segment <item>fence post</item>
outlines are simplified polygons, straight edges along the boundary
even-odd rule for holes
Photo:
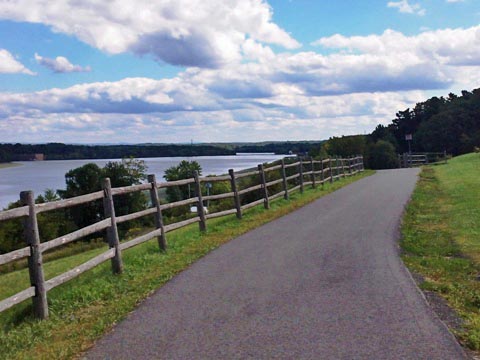
[[[261,186],[263,191],[264,203],[264,207],[265,209],[269,209],[270,208],[269,203],[268,193],[268,189],[266,185],[266,180],[263,164],[259,164],[258,167],[258,168],[260,179]]]
[[[286,173],[284,159],[282,159],[281,162],[281,167],[282,181],[284,193],[284,199],[287,200],[289,199],[288,188],[288,186],[286,178]]]
[[[148,175],[147,180],[151,185],[150,194],[152,205],[158,210],[155,214],[155,220],[156,228],[161,230],[161,235],[156,238],[158,242],[160,250],[164,251],[167,249],[166,238],[163,221],[163,218],[158,195],[158,190],[157,186],[156,177],[153,173],[152,175]]]
[[[110,248],[115,248],[115,256],[111,259],[112,269],[113,273],[118,274],[122,273],[123,269],[123,265],[121,253],[120,244],[116,220],[114,204],[113,198],[111,190],[111,182],[109,178],[105,178],[103,181],[104,196],[103,200],[104,212],[105,217],[111,219],[111,223],[107,230],[107,237],[108,243]]]
[[[337,180],[340,180],[339,175],[340,175],[339,164],[339,160],[337,155],[336,158],[336,171],[335,171],[337,178]]]
[[[30,255],[28,258],[28,265],[31,285],[35,287],[35,295],[33,298],[32,296],[34,316],[40,319],[44,319],[48,318],[49,314],[48,310],[47,293],[45,286],[45,282],[43,268],[43,263],[42,254],[39,248],[40,242],[36,212],[35,207],[34,195],[32,191],[25,191],[20,193],[20,198],[22,205],[27,205],[29,209],[29,215],[24,221],[24,236],[27,244],[30,248]]]
[[[312,188],[315,188],[316,186],[315,179],[315,175],[314,162],[313,157],[310,157],[311,171],[311,176]]]
[[[300,186],[300,192],[303,193],[304,191],[304,187],[303,170],[303,164],[302,159],[300,159],[299,168]]]
[[[360,162],[361,160],[360,171],[363,172],[364,170],[364,159],[363,155],[360,155]]]
[[[232,192],[234,193],[234,203],[236,210],[236,215],[238,219],[242,219],[241,205],[237,187],[236,182],[234,171],[233,169],[229,169],[230,180]]]
[[[199,179],[199,175],[197,170],[195,170],[194,173],[195,189],[196,195],[198,199],[197,206],[197,213],[200,219],[199,226],[199,228],[201,232],[205,232],[207,228],[206,223],[205,210],[203,204],[202,194],[201,189],[201,184]]]
[[[327,161],[328,159],[328,169],[327,176],[328,174],[331,178],[332,176],[332,159],[330,158],[324,160]],[[332,181],[332,179],[327,180],[331,183]]]
[[[324,183],[325,177],[324,172],[323,157],[320,157],[320,166],[321,178],[321,182],[322,188],[324,187]]]
[[[342,169],[342,173],[344,178],[346,177],[345,168],[345,158],[342,157],[341,159]]]

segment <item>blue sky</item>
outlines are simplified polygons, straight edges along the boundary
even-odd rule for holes
[[[383,0],[369,1],[231,0],[121,1],[108,2],[97,0],[74,2],[48,0],[0,0],[0,142],[42,143],[47,142],[86,143],[197,142],[285,140],[314,140],[336,136],[371,132],[378,123],[387,124],[400,111],[428,98],[480,87],[480,3],[476,0]]]

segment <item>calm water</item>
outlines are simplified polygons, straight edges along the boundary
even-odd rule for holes
[[[0,169],[0,209],[4,208],[11,202],[18,200],[20,191],[32,190],[36,195],[41,194],[47,189],[52,189],[56,190],[65,188],[65,173],[72,169],[79,167],[87,163],[95,163],[102,168],[109,161],[118,161],[120,160],[70,160],[27,162],[19,162],[22,166]],[[163,180],[164,171],[168,168],[177,164],[182,160],[194,160],[200,163],[203,175],[218,175],[228,173],[228,169],[232,168],[238,170],[254,167],[261,163],[270,162],[283,157],[282,155],[264,154],[239,154],[235,156],[212,156],[183,158],[179,157],[159,158],[150,158],[144,159],[148,168],[147,174],[155,174],[158,180]]]

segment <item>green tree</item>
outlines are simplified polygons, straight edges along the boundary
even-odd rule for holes
[[[15,219],[1,222],[0,231],[0,252],[1,254],[9,252],[26,246],[23,235],[23,225],[21,219]],[[16,208],[21,206],[20,201],[16,201],[8,205],[7,210]]]
[[[108,162],[101,171],[104,178],[110,178],[112,187],[122,187],[140,184],[146,177],[147,166],[143,160],[130,158],[128,159],[124,159],[120,162]],[[135,192],[129,194],[119,195],[114,197],[115,211],[117,215],[123,215],[139,211],[146,208],[147,199],[144,193],[140,192]]]
[[[98,191],[102,189],[101,179],[103,178],[103,173],[101,168],[97,165],[93,163],[89,163],[71,170],[65,174],[66,186],[66,190],[59,190],[58,193],[63,198],[70,198],[87,194]],[[101,201],[96,201],[72,207],[68,211],[71,218],[78,228],[82,228],[98,221],[102,219],[103,215],[103,209]]]
[[[108,162],[102,169],[93,163],[86,164],[78,168],[71,170],[65,175],[66,181],[66,190],[58,192],[62,198],[70,198],[102,190],[102,183],[104,178],[109,177],[111,182],[112,187],[118,187],[129,186],[139,184],[146,178],[146,166],[144,161],[135,159],[124,159],[120,162]],[[72,219],[78,228],[82,228],[102,219],[104,215],[103,205],[101,200],[73,207],[69,211]],[[145,195],[139,192],[127,194],[114,197],[115,209],[117,215],[122,215],[142,210],[146,205],[146,199]],[[126,225],[122,229],[129,229]]]
[[[383,140],[379,140],[379,141],[369,147],[368,160],[368,164],[370,168],[375,169],[385,169],[394,168],[398,167],[398,163],[396,151],[394,146],[389,142]]]
[[[361,154],[365,153],[366,145],[366,136],[362,135],[357,135],[353,136],[332,137],[323,145],[327,153],[333,156],[337,155],[343,157],[349,156],[357,154]]]
[[[173,181],[191,178],[193,178],[195,170],[200,176],[202,172],[200,164],[196,161],[189,161],[183,160],[177,165],[171,167],[165,170],[164,178],[168,181]],[[186,185],[184,186],[172,187],[168,187],[166,191],[167,199],[170,202],[174,202],[189,198],[195,196],[194,190],[193,186]]]

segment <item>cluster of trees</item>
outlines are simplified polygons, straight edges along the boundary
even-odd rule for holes
[[[74,197],[102,190],[102,178],[110,177],[112,187],[119,187],[140,184],[146,177],[146,166],[144,161],[130,158],[117,162],[109,162],[102,168],[92,163],[87,164],[67,172],[65,176],[66,184],[66,189],[54,191],[50,189],[36,198],[36,204]],[[104,215],[102,200],[70,208],[38,214],[38,225],[41,238],[47,240],[55,238],[89,225],[102,219]],[[0,229],[0,253],[5,253],[25,246],[23,238],[23,227],[20,219],[2,222]],[[147,207],[149,198],[143,193],[138,192],[114,197],[116,215],[122,215],[138,211]],[[139,219],[146,223],[132,222],[119,225],[119,232],[125,233],[132,227],[150,224],[152,219]],[[8,209],[21,206],[20,201],[9,204]],[[92,236],[84,240],[88,241],[96,236]]]
[[[446,97],[434,97],[424,102],[419,103],[413,108],[398,112],[395,119],[387,126],[379,125],[371,135],[373,141],[383,140],[392,143],[399,152],[408,152],[408,145],[405,140],[405,134],[413,134],[412,150],[420,152],[441,152],[445,150],[449,153],[455,155],[471,152],[480,145],[480,89],[476,89],[471,92],[467,91],[462,91],[461,97],[451,93]]]
[[[480,147],[480,88],[471,92],[463,91],[461,97],[451,93],[446,97],[433,97],[416,105],[413,109],[407,109],[399,112],[388,126],[378,125],[372,134],[366,135],[335,137],[331,138],[320,147],[311,152],[314,156],[325,156],[334,155],[347,156],[353,154],[363,154],[367,167],[376,169],[397,167],[397,155],[408,151],[408,144],[404,137],[408,134],[412,134],[411,148],[413,152],[445,152],[449,154],[458,155],[474,151],[476,147]]]
[[[65,175],[66,189],[54,191],[50,189],[36,198],[36,203],[42,203],[65,199],[100,191],[103,187],[102,181],[106,177],[110,178],[112,187],[121,187],[139,184],[146,179],[147,168],[144,161],[131,158],[116,162],[109,162],[102,168],[92,162],[68,171]],[[104,218],[104,211],[102,199],[70,208],[40,213],[37,217],[40,235],[42,241],[50,240],[64,235],[97,222]],[[0,253],[6,253],[24,247],[23,228],[21,219],[2,222],[0,229]],[[151,206],[149,194],[144,192],[135,192],[130,194],[116,195],[114,199],[116,216],[120,216],[143,210]],[[165,180],[170,181],[192,178],[195,171],[202,175],[202,169],[199,163],[195,161],[181,161],[178,165],[168,168],[165,173]],[[184,185],[185,186],[169,187],[160,193],[161,202],[175,202],[196,196],[194,186]],[[164,211],[164,222],[168,224],[194,216],[188,205]],[[129,230],[153,225],[153,217],[145,217],[117,225],[120,235],[123,238]],[[225,182],[212,182],[209,186],[204,182],[202,193],[218,194],[230,192],[230,182]],[[208,204],[212,212],[233,208],[233,201],[229,199],[221,199]],[[19,201],[9,204],[8,209],[19,207],[22,204]],[[87,242],[99,237],[98,233],[82,239]]]

